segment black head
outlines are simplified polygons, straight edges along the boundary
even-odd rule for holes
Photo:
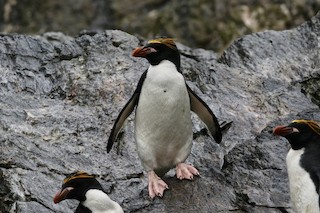
[[[278,126],[274,128],[273,133],[280,136],[284,137],[288,140],[291,145],[292,149],[296,150],[305,147],[309,146],[310,143],[316,142],[320,143],[320,127],[318,123],[314,121],[310,120],[295,120],[287,126]]]
[[[78,171],[69,175],[64,179],[63,184],[61,188],[57,193],[54,198],[54,203],[58,203],[66,199],[75,199],[79,201],[83,201],[86,199],[85,195],[88,190],[91,189],[98,189],[103,190],[101,185],[100,184],[95,178],[96,177],[85,172]]]
[[[135,49],[132,53],[132,56],[137,57],[142,57],[147,59],[151,65],[158,65],[161,61],[165,60],[169,60],[170,61],[176,65],[178,72],[180,69],[180,54],[172,38],[158,38],[160,39],[150,40],[146,46],[139,47]]]

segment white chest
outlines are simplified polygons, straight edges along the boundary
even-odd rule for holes
[[[287,160],[287,167],[289,180],[290,192],[291,199],[293,206],[294,210],[298,213],[319,213],[319,197],[316,191],[315,186],[311,179],[309,174],[300,166],[300,162],[301,156],[304,152],[304,149],[296,150],[290,149],[287,155],[286,162]]]
[[[140,96],[136,114],[136,127],[149,130],[153,132],[163,129],[173,130],[177,128],[182,131],[191,127],[190,104],[189,97],[183,76],[176,69],[175,65],[172,62],[164,60],[158,66],[150,66],[140,94]]]
[[[85,196],[86,196],[86,200],[82,203],[82,205],[88,208],[94,213],[123,213],[123,211],[119,204],[109,198],[109,196],[103,192],[99,190],[93,189],[89,190],[88,190]]]
[[[185,95],[187,90],[186,91],[185,81],[181,73],[177,71],[175,66],[171,61],[164,60],[158,65],[149,67],[147,75],[145,80],[143,86],[141,93],[141,96],[152,96],[157,93],[161,97],[154,97],[154,99],[162,98],[161,96],[167,97],[172,96],[172,98],[178,99],[181,97],[178,95]],[[148,97],[151,98],[153,97]]]

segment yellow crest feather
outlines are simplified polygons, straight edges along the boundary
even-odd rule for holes
[[[67,177],[63,180],[64,184],[65,184],[72,180],[80,178],[95,178],[95,176],[82,171],[77,171],[79,172],[76,172]]]
[[[306,120],[300,119],[302,120],[293,120],[292,123],[302,123],[308,125],[313,131],[319,135],[320,135],[320,127],[318,122],[311,120]]]
[[[176,50],[177,48],[176,46],[173,38],[156,38],[158,39],[154,39],[147,42],[150,44],[154,43],[163,44],[172,49]]]

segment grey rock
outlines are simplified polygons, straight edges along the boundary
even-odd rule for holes
[[[74,212],[77,201],[64,201],[57,205],[53,204],[53,196],[59,188],[65,175],[76,170],[83,170],[96,175],[112,199],[118,202],[126,212],[268,212],[272,213],[291,212],[285,163],[285,156],[289,147],[285,140],[274,137],[271,133],[272,127],[299,118],[320,120],[319,100],[320,56],[320,12],[314,18],[295,29],[284,31],[268,31],[245,36],[235,41],[220,57],[212,51],[190,48],[181,44],[177,45],[182,54],[182,69],[189,85],[210,106],[220,121],[233,121],[233,125],[226,134],[221,145],[217,145],[208,135],[199,119],[193,115],[194,147],[187,161],[195,165],[202,175],[190,182],[177,180],[172,170],[164,177],[170,188],[161,199],[149,200],[147,190],[147,182],[135,149],[133,126],[133,115],[129,117],[118,142],[110,153],[106,154],[106,144],[112,125],[119,112],[131,95],[140,76],[148,66],[145,60],[129,56],[132,50],[144,42],[125,32],[114,30],[83,34],[75,38],[58,33],[47,33],[41,36],[33,36],[14,34],[0,36],[0,188],[0,208],[2,212]]]

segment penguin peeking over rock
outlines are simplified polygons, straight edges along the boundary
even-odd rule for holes
[[[274,128],[273,133],[276,135],[284,137],[289,141],[291,148],[288,153],[286,159],[289,181],[290,195],[294,210],[298,213],[320,213],[319,207],[320,203],[319,195],[320,183],[320,128],[319,123],[311,120],[294,120],[292,123],[286,126],[278,126]]]
[[[193,135],[192,128],[191,111],[195,112],[205,124],[210,133],[217,143],[221,143],[222,137],[221,129],[216,117],[206,103],[189,88],[180,69],[180,54],[174,41],[170,38],[159,38],[148,42],[146,46],[138,47],[132,52],[132,56],[146,58],[150,64],[149,68],[143,73],[132,96],[118,116],[111,131],[107,146],[107,152],[110,152],[113,144],[126,119],[136,107],[135,118],[135,135],[137,151],[143,167],[147,173],[148,179],[148,187],[149,195],[152,199],[157,196],[162,197],[165,189],[168,189],[168,185],[160,178],[172,168],[176,167],[176,174],[178,179],[185,179],[192,180],[194,176],[199,176],[198,170],[191,165],[184,163],[191,152]]]
[[[58,191],[54,198],[54,203],[58,203],[64,200],[69,199],[75,199],[80,201],[75,213],[123,213],[122,209],[118,203],[110,199],[108,195],[104,191],[102,187],[99,182],[94,178],[96,177],[85,172],[79,171],[69,175],[64,179],[61,190]]]

